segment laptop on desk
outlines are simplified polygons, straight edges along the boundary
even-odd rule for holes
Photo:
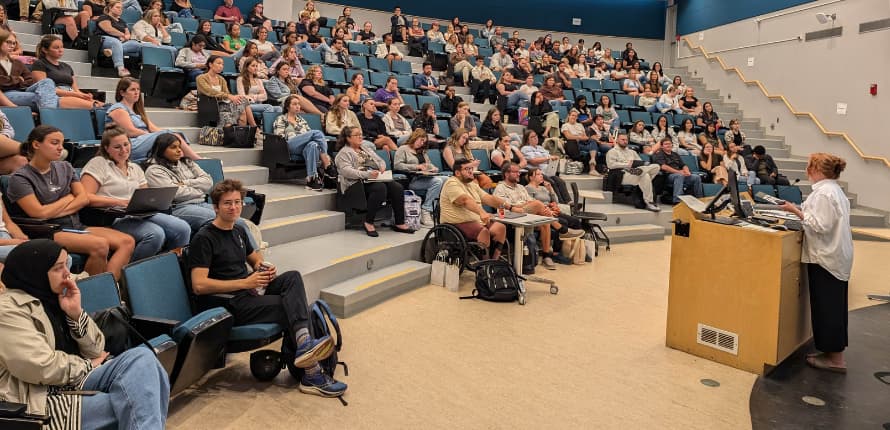
[[[177,191],[178,187],[160,187],[158,188],[139,188],[135,190],[131,198],[127,207],[119,207],[109,208],[109,212],[113,212],[127,216],[148,216],[158,212],[170,210]]]

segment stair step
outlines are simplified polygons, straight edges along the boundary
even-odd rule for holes
[[[398,233],[380,227],[378,238],[367,237],[364,232],[353,230],[343,230],[333,233],[317,235],[301,240],[268,248],[264,253],[265,258],[275,264],[279,271],[290,270],[298,270],[302,274],[306,288],[307,298],[311,301],[319,297],[320,291],[327,287],[362,275],[377,269],[420,258],[421,243],[428,229],[411,234]]]
[[[304,185],[284,184],[271,183],[250,187],[258,192],[266,195],[266,203],[264,213],[264,219],[272,219],[328,210],[335,207],[336,192],[332,190],[325,190],[321,192],[306,189]]]
[[[776,139],[771,137],[769,138],[756,138],[748,137],[746,132],[746,138],[745,143],[753,147],[755,146],[762,145],[770,152],[771,148],[783,148],[785,145],[783,140]]]
[[[643,224],[639,225],[607,226],[603,229],[609,237],[612,245],[616,244],[625,243],[646,241],[663,240],[667,232],[667,227],[650,224]]]
[[[89,59],[87,51],[70,49],[65,49],[61,60],[64,62],[74,62],[85,63],[89,64]],[[22,49],[26,52],[36,52],[37,47],[36,44],[21,43]]]
[[[591,204],[589,201],[585,210],[589,212],[597,212],[607,214],[608,220],[599,224],[604,226],[641,225],[647,224],[658,225],[666,225],[672,220],[672,214],[669,206],[664,207],[662,212],[653,212],[641,209],[628,205],[608,203],[599,203]]]
[[[780,172],[786,170],[806,170],[807,160],[805,159],[783,158],[774,158],[774,162],[775,161]]]
[[[23,21],[19,21],[9,20],[8,23],[10,27],[16,34],[23,33],[35,35],[39,35],[42,34],[41,26],[39,23],[35,23]]]
[[[279,245],[328,233],[333,233],[344,229],[345,222],[344,213],[326,210],[307,213],[278,218],[266,219],[260,225],[264,240],[271,246]]]
[[[580,175],[559,175],[566,183],[568,188],[572,182],[576,182],[578,184],[579,190],[587,190],[600,191],[604,188],[602,184],[603,178],[601,177],[596,177],[584,174]]]
[[[852,231],[854,240],[863,240],[885,242],[890,242],[890,228],[853,228]]]
[[[261,165],[262,148],[230,148],[215,146],[198,145],[195,140],[191,140],[193,149],[199,154],[204,157],[218,159],[222,160],[223,165]],[[199,130],[196,126],[195,130]]]
[[[266,184],[268,181],[268,169],[269,168],[251,165],[236,165],[232,166],[224,166],[223,170],[224,174],[227,179],[236,179],[241,181],[243,185],[250,186],[262,184]]]
[[[147,108],[146,112],[152,122],[157,125],[162,124],[166,127],[200,127],[197,112],[170,108]]]
[[[164,127],[162,124],[154,123],[163,129],[167,129],[173,132],[182,133],[186,138],[192,145],[198,148],[205,148],[205,146],[197,144],[198,137],[200,132],[200,127]]]
[[[886,214],[866,208],[860,207],[851,207],[850,222],[851,226],[860,227],[869,227],[880,228],[887,227],[888,223],[888,218]]]
[[[113,92],[115,91],[117,83],[119,82],[119,78],[102,77],[85,75],[76,75],[76,79],[79,87],[85,88],[89,88],[111,92],[113,97],[108,98],[107,101],[114,104]]]
[[[371,272],[333,285],[322,290],[320,295],[331,307],[333,311],[338,317],[347,318],[398,295],[413,289],[429,284],[431,265],[417,261],[406,261],[394,265],[385,267]]]

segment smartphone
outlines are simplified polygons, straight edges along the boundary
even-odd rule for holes
[[[64,232],[80,234],[88,234],[89,232],[85,230],[63,228],[62,231]]]

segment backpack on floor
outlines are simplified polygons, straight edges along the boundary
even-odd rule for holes
[[[344,369],[344,374],[348,377],[348,367],[346,363],[338,360],[338,354],[342,347],[342,337],[340,328],[337,320],[327,303],[321,299],[317,299],[314,304],[310,307],[310,313],[309,317],[312,336],[317,339],[326,336],[330,336],[334,338],[335,344],[334,350],[330,356],[323,360],[319,361],[319,364],[327,375],[334,377],[337,365],[342,365]]]
[[[512,265],[504,260],[498,259],[496,260],[485,260],[478,263],[475,270],[475,287],[471,296],[460,297],[460,299],[480,299],[488,301],[503,302],[513,302],[519,299],[521,287],[520,282],[520,278],[516,273]]]
[[[422,227],[420,222],[422,198],[418,196],[411,190],[404,190],[404,202],[405,222],[411,230],[418,230]]]

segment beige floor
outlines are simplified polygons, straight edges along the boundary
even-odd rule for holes
[[[756,376],[664,347],[669,241],[617,245],[590,265],[567,267],[546,274],[561,283],[559,296],[551,296],[543,285],[530,285],[528,306],[457,300],[456,295],[433,285],[413,291],[341,322],[347,344],[342,356],[350,365],[348,408],[334,400],[301,394],[285,371],[272,383],[257,383],[250,377],[246,354],[233,355],[227,368],[212,374],[201,385],[178,396],[172,403],[169,425],[172,429],[424,428],[498,429],[503,428],[605,428],[738,429],[751,428],[747,401]],[[850,298],[851,309],[874,304],[863,297],[868,293],[888,293],[884,266],[890,253],[890,243],[857,242]],[[718,388],[709,388],[699,382],[705,377],[721,382]],[[461,293],[468,293],[470,278],[466,278]]]

